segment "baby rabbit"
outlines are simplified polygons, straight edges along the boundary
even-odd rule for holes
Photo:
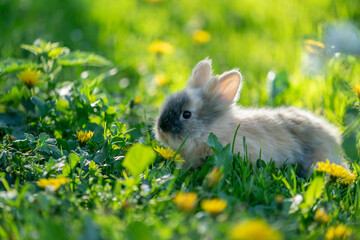
[[[242,85],[242,76],[238,70],[231,70],[220,75],[212,76],[211,60],[206,59],[199,62],[193,70],[185,89],[167,98],[164,102],[156,121],[155,132],[156,140],[177,150],[188,134],[188,138],[180,152],[186,162],[194,167],[200,167],[205,157],[213,153],[211,149],[206,142],[210,133],[214,133],[223,145],[232,144],[236,129],[240,123],[235,142],[234,150],[243,154],[243,136],[245,136],[248,154],[253,162],[259,158],[260,148],[262,146],[261,158],[268,163],[272,159],[277,167],[284,163],[291,164],[299,164],[302,169],[300,174],[304,176],[309,173],[313,164],[327,159],[336,164],[344,165],[340,152],[340,138],[337,128],[325,120],[316,116],[309,112],[291,107],[289,108],[282,107],[274,109],[266,108],[255,109],[251,108],[243,108],[236,105]]]

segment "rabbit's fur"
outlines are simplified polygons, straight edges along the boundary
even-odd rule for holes
[[[259,158],[260,148],[261,148],[261,159],[267,161],[273,160],[278,167],[285,162],[289,164],[299,164],[302,169],[302,175],[307,174],[315,162],[328,160],[337,164],[344,165],[340,152],[340,138],[337,128],[324,119],[320,118],[309,112],[291,107],[287,108],[283,107],[274,109],[266,108],[243,108],[236,105],[242,85],[242,77],[239,71],[233,70],[216,76],[212,76],[211,60],[205,59],[196,65],[185,89],[167,98],[162,107],[156,122],[155,131],[156,139],[175,150],[177,150],[188,134],[188,138],[179,153],[185,158],[186,164],[190,164],[194,167],[201,166],[206,156],[211,155],[213,150],[206,144],[209,133],[214,133],[223,145],[232,144],[236,128],[240,125],[236,138],[234,149],[243,155],[243,136],[245,136],[248,154],[253,162]],[[192,114],[189,119],[184,119],[184,110]]]

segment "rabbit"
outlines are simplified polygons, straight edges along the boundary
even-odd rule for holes
[[[310,173],[314,163],[328,159],[333,163],[345,166],[344,160],[341,156],[341,149],[340,145],[341,139],[337,128],[326,120],[316,116],[310,112],[292,107],[266,108],[247,108],[236,106],[243,83],[242,76],[236,68],[219,75],[212,76],[211,60],[207,58],[198,63],[194,68],[185,89],[166,98],[160,110],[154,126],[155,138],[160,142],[174,149],[178,149],[188,134],[188,138],[179,152],[186,162],[184,167],[191,164],[193,168],[200,167],[204,162],[205,158],[213,153],[212,149],[207,145],[207,139],[210,133],[214,133],[223,145],[232,144],[235,132],[240,123],[240,126],[235,139],[234,153],[240,153],[244,150],[243,143],[244,135],[246,143],[248,155],[253,163],[259,158],[261,147],[261,159],[266,162],[273,161],[278,168],[283,164],[298,164],[301,169],[299,175],[305,176]]]

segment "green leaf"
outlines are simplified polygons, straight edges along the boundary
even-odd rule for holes
[[[53,168],[55,166],[56,162],[54,158],[50,157],[49,159],[45,164],[45,168],[46,172],[50,172]]]
[[[126,125],[126,124],[119,122],[114,122],[111,127],[110,129],[111,133],[113,136],[117,136],[118,135],[122,137],[123,134],[127,132]]]
[[[41,117],[43,117],[47,115],[52,111],[55,110],[56,104],[56,100],[50,101],[45,102],[43,101],[39,98],[35,96],[32,96],[30,99],[31,101],[37,108]]]
[[[77,140],[71,139],[70,138],[67,142],[68,151],[69,150],[75,150],[78,145],[78,140],[76,139]]]
[[[39,135],[39,140],[41,144],[45,143],[46,140],[50,138],[50,137],[46,132],[45,134],[44,132]]]
[[[43,50],[41,47],[33,45],[23,44],[22,43],[21,48],[24,48],[22,49],[26,50],[34,54],[34,55],[38,55],[42,54]]]
[[[61,157],[61,150],[56,146],[48,144],[45,144],[43,145],[39,147],[38,146],[38,150],[43,152],[50,156],[55,157],[53,158],[57,158],[56,159]],[[44,155],[43,153],[42,155]]]
[[[141,144],[137,144],[130,148],[126,155],[124,160],[123,165],[134,177],[139,176],[150,164],[154,162],[156,155],[152,148]]]
[[[142,222],[134,221],[136,222],[131,222],[126,228],[126,233],[127,239],[132,240],[143,239],[141,240],[154,239],[154,237],[151,229],[146,225]]]
[[[36,55],[39,55],[43,53],[47,53],[56,48],[60,45],[59,44],[58,42],[53,43],[51,42],[47,42],[40,39],[36,39],[33,44],[34,45],[22,44],[21,47],[22,48]]]
[[[106,140],[103,145],[101,149],[95,153],[97,154],[96,155],[93,160],[97,163],[102,163],[106,160],[109,150],[109,144],[107,140]]]
[[[5,129],[3,130],[7,129],[7,131],[11,129],[8,129],[9,126],[13,126],[11,127],[18,125],[18,126],[22,124],[22,117],[20,114],[14,113],[0,113],[0,128]],[[9,135],[9,132],[8,133]]]
[[[139,180],[134,178],[135,177],[130,177],[122,181],[122,182],[127,188],[132,189],[133,189],[134,185],[135,187],[136,185],[137,184]]]
[[[76,52],[69,53],[71,54],[61,56],[57,58],[57,63],[64,66],[75,66],[79,65],[94,66],[106,66],[111,65],[111,62],[103,57],[100,56],[89,52],[76,51]]]
[[[359,131],[360,119],[359,110],[357,106],[356,106],[351,105],[346,107],[345,112],[343,119],[343,121],[346,127],[346,129],[342,134],[342,147],[347,156],[351,159],[357,159],[358,157],[358,150],[357,146],[358,142],[358,135]]]
[[[226,175],[231,174],[231,173],[233,169],[233,155],[230,149],[230,144],[229,144],[224,148],[217,154],[215,156],[214,162],[216,167],[217,166],[220,170],[223,166],[224,170],[223,172],[225,176]]]
[[[315,177],[308,188],[304,194],[304,202],[300,204],[299,208],[303,210],[303,211],[307,211],[311,208],[313,207],[317,200],[321,197],[322,191],[324,184],[324,177],[322,176],[319,176]]]
[[[97,170],[97,166],[95,162],[93,161],[92,160],[89,164],[89,171],[91,172],[95,172]]]
[[[65,47],[57,47],[53,49],[48,52],[48,57],[52,58],[53,59],[57,58],[61,55],[66,55],[70,53],[70,52],[69,48]]]
[[[17,106],[19,105],[24,94],[24,92],[19,90],[20,89],[16,86],[13,86],[10,91],[9,91],[5,94],[3,94],[0,100],[0,103],[4,104],[8,106]]]
[[[68,157],[69,158],[70,168],[73,169],[74,169],[75,166],[80,162],[81,158],[74,153],[70,153]]]
[[[2,75],[17,71],[23,70],[29,68],[38,68],[39,66],[39,65],[28,60],[20,59],[15,59],[9,58],[11,59],[1,60],[0,61],[0,74]]]
[[[5,162],[6,164],[7,156],[7,152],[5,151],[1,151],[0,154],[0,166],[4,164]]]
[[[56,146],[57,142],[56,139],[52,138],[47,134],[45,133],[41,133],[39,136],[39,141],[36,148],[44,156],[51,156],[57,159],[61,157],[61,150]]]
[[[29,112],[35,112],[35,108],[36,108],[34,104],[31,100],[32,99],[23,96],[21,99],[21,103],[24,108]]]
[[[37,140],[33,135],[29,133],[26,133],[24,134],[26,138],[29,142],[29,143],[33,143],[37,141]]]
[[[220,142],[217,138],[213,133],[210,133],[210,134],[207,140],[207,144],[212,148],[215,154],[221,152],[223,148],[222,144]]]
[[[67,176],[69,176],[71,172],[71,168],[70,168],[69,164],[66,163],[62,170],[62,175],[66,177]]]

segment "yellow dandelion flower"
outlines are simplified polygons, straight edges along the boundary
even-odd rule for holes
[[[134,100],[134,104],[138,104],[142,102],[142,100],[138,95]]]
[[[216,199],[207,199],[202,201],[201,204],[201,208],[207,212],[213,215],[215,215],[221,212],[226,208],[227,204],[228,203],[224,200],[219,198],[214,198]]]
[[[325,237],[327,240],[338,239],[346,239],[351,235],[352,231],[351,229],[342,224],[339,224],[339,225],[335,227],[335,226],[330,227],[327,231]]]
[[[171,160],[176,152],[169,148],[170,147],[166,148],[156,146],[154,149],[157,152],[161,155],[164,159]],[[180,154],[177,154],[174,159],[173,161],[181,162],[185,162],[184,158],[183,160]]]
[[[210,41],[211,37],[210,33],[206,31],[202,30],[199,30],[195,32],[192,36],[193,41],[197,44],[201,45],[206,43]]]
[[[210,187],[214,187],[219,181],[223,176],[223,175],[216,166],[211,172],[207,174],[205,178],[206,184],[206,185]]]
[[[328,223],[330,219],[329,215],[328,215],[324,209],[320,208],[321,209],[318,209],[315,213],[314,221],[324,224]]]
[[[342,166],[338,165],[334,163],[330,164],[329,160],[327,158],[326,162],[317,162],[317,167],[315,170],[320,172],[324,172],[329,174],[333,177],[338,178],[346,178],[350,174],[348,170],[347,170]]]
[[[305,44],[312,45],[317,47],[324,48],[325,46],[324,44],[318,41],[313,40],[309,39],[308,39],[304,41]]]
[[[353,90],[357,97],[360,99],[360,84],[355,84],[353,88]]]
[[[173,200],[177,207],[182,210],[188,212],[192,211],[196,206],[197,202],[197,194],[193,192],[189,192],[191,193],[180,193],[175,196],[174,200]]]
[[[357,178],[357,174],[354,170],[353,172],[348,171],[348,175],[344,176],[340,182],[341,184],[346,185],[350,185],[354,183]]]
[[[21,71],[17,76],[28,88],[32,88],[34,85],[38,84],[39,81],[38,81],[41,75],[41,73],[38,69],[38,71],[32,70],[29,68],[28,69]]]
[[[322,53],[324,48],[325,48],[325,45],[322,43],[321,42],[309,39],[304,41],[306,50],[310,53],[322,54],[320,53]]]
[[[51,179],[40,179],[37,184],[39,187],[46,188],[51,188],[55,190],[57,190],[60,186],[69,182],[70,182],[70,179],[68,178],[53,178]]]
[[[256,240],[260,239],[263,240],[280,240],[282,239],[282,235],[278,231],[274,229],[262,220],[250,220],[243,223],[237,225],[232,228],[229,235],[231,239],[238,240]]]
[[[153,80],[155,84],[159,86],[163,86],[169,83],[169,78],[164,74],[158,74],[156,75],[155,75]]]
[[[148,50],[150,52],[160,54],[169,54],[174,52],[174,47],[169,43],[163,41],[157,40],[156,40],[149,45]]]
[[[77,138],[78,136],[78,142],[79,140],[80,144],[86,144],[92,137],[94,133],[95,132],[89,131],[78,131],[77,133],[76,131]]]

